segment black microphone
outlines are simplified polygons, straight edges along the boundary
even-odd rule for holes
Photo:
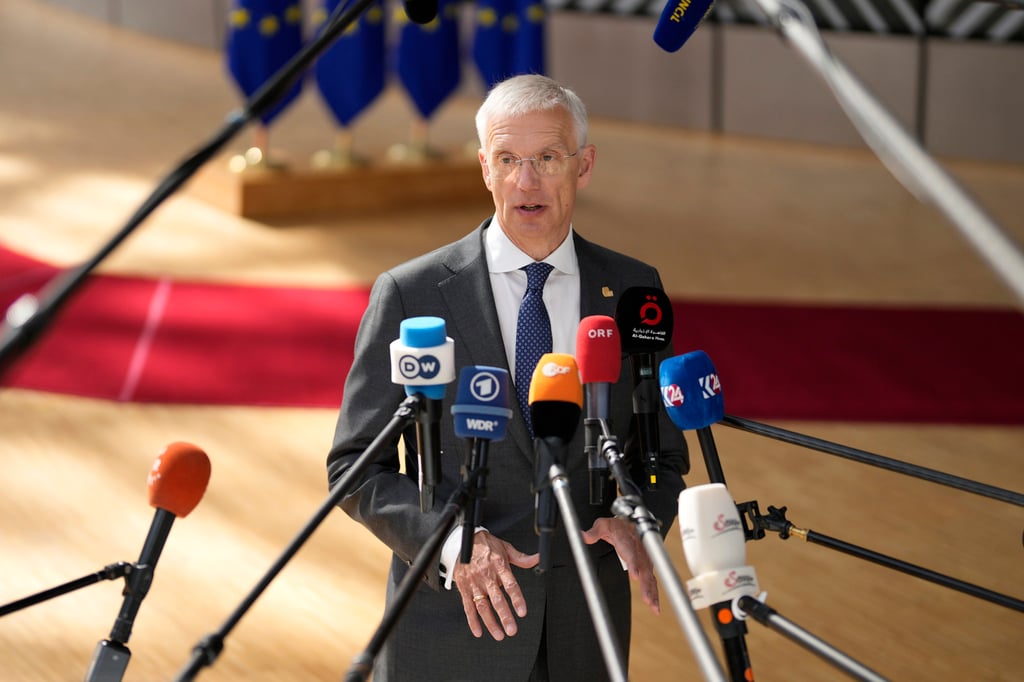
[[[482,501],[486,496],[487,451],[490,441],[504,439],[508,421],[512,414],[509,404],[509,373],[506,369],[484,366],[472,366],[461,369],[455,404],[450,408],[454,418],[454,429],[456,436],[468,439],[470,444],[469,460],[464,474],[467,478],[476,472],[476,482],[470,482],[472,493],[464,515],[461,554],[461,563],[469,563],[472,554],[473,534],[482,517]]]
[[[176,442],[171,444],[156,458],[147,479],[149,504],[157,509],[138,561],[126,577],[123,602],[108,639],[99,641],[85,678],[86,682],[120,682],[131,656],[127,643],[139,608],[151,585],[155,568],[175,518],[187,516],[202,498],[209,480],[211,468],[209,459],[205,452],[191,444]]]
[[[623,292],[616,306],[615,319],[621,341],[622,350],[630,356],[634,389],[632,397],[646,488],[651,491],[657,488],[658,460],[660,453],[660,440],[658,428],[658,410],[661,399],[656,370],[656,353],[669,347],[673,328],[673,314],[671,305],[663,290],[653,287],[630,287]]]
[[[416,415],[417,448],[419,461],[419,483],[421,511],[426,512],[433,508],[435,488],[441,483],[442,475],[441,467],[440,422],[446,384],[454,380],[454,341],[446,336],[444,319],[426,316],[405,319],[400,324],[400,338],[390,344],[392,376],[392,382],[404,385],[407,396],[420,394],[424,399]]]
[[[404,11],[409,20],[414,23],[422,25],[427,24],[434,20],[438,14],[438,0],[403,0]]]
[[[582,409],[583,398],[577,365],[571,354],[547,353],[542,356],[533,373],[529,389],[528,401],[535,435],[535,478],[534,482],[535,504],[535,530],[539,537],[538,550],[540,557],[536,572],[541,573],[551,568],[551,539],[556,526],[556,504],[551,486],[550,472],[553,465],[565,466],[568,446],[576,430]]]
[[[585,397],[585,453],[588,459],[590,491],[589,501],[591,505],[599,506],[604,504],[610,482],[609,465],[602,452],[603,422],[607,424],[610,417],[610,393],[612,384],[618,381],[622,362],[619,335],[614,319],[605,315],[592,315],[581,320],[576,336],[576,355]]]
[[[695,31],[710,12],[714,4],[714,0],[668,0],[664,8],[653,35],[654,41],[663,49],[669,52],[674,52],[680,49]]]

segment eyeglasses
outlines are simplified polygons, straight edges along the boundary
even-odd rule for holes
[[[520,168],[524,162],[530,162],[535,172],[541,176],[553,176],[561,174],[565,170],[568,160],[578,154],[578,150],[570,154],[565,154],[555,151],[548,151],[531,158],[521,158],[511,153],[503,153],[496,156],[492,164],[492,171],[497,179],[503,179],[510,175],[514,170]]]

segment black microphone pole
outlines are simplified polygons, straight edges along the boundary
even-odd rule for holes
[[[193,649],[192,658],[174,678],[176,682],[192,681],[201,669],[212,664],[222,651],[226,637],[269,585],[345,495],[360,481],[364,472],[375,460],[382,448],[398,438],[406,427],[415,420],[425,398],[420,394],[415,394],[404,399],[390,421],[336,484],[325,501],[310,520],[296,536],[263,577],[217,631],[203,638]]]
[[[94,584],[103,580],[114,580],[128,576],[136,568],[133,564],[125,562],[119,562],[107,566],[96,572],[12,602],[0,607],[0,617],[87,586]]]
[[[45,285],[38,295],[25,294],[10,306],[0,332],[0,376],[24,353],[53,320],[57,312],[80,287],[92,271],[132,233],[161,203],[178,189],[252,120],[262,115],[280,100],[299,76],[376,0],[354,0],[352,7],[343,11],[344,5],[340,5],[325,24],[322,32],[309,42],[272,76],[240,109],[230,113],[224,126],[162,179],[122,228],[85,263],[67,269]]]
[[[907,475],[1020,506],[1024,506],[1024,494],[984,484],[924,467],[885,457],[861,450],[750,420],[726,414],[720,423],[741,430],[845,458],[851,460]]]
[[[467,483],[469,500],[465,507],[460,556],[461,563],[469,563],[471,559],[475,528],[481,518],[483,500],[486,496],[486,481],[489,440],[482,438],[472,438],[468,466],[464,479]]]
[[[711,682],[725,682],[726,678],[680,580],[666,551],[657,519],[644,507],[642,493],[632,478],[623,462],[623,456],[605,421],[599,420],[602,431],[602,454],[608,462],[613,476],[619,485],[620,494],[613,502],[612,507],[617,516],[631,520],[636,526],[642,542],[669,597],[681,627],[688,640],[705,679]]]

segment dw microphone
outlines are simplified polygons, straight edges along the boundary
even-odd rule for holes
[[[404,319],[400,324],[400,338],[390,344],[392,383],[405,385],[406,396],[421,395],[423,400],[416,414],[417,447],[419,463],[419,483],[421,511],[426,512],[433,508],[435,487],[441,483],[440,448],[440,421],[446,385],[454,380],[454,340],[446,336],[444,319],[427,316]]]

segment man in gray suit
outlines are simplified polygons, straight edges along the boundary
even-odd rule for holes
[[[587,140],[586,107],[572,91],[543,76],[517,76],[493,87],[476,115],[483,180],[493,197],[496,213],[464,238],[379,275],[356,339],[354,362],[345,384],[343,402],[327,467],[332,488],[388,423],[405,397],[404,387],[391,383],[389,347],[405,318],[440,316],[454,342],[456,369],[473,365],[515,368],[516,315],[527,284],[523,266],[540,260],[553,266],[542,294],[551,322],[552,352],[575,355],[575,333],[582,317],[614,314],[618,294],[631,287],[662,287],[658,272],[652,266],[584,240],[572,227],[575,193],[590,182],[597,151]],[[507,437],[490,445],[485,496],[469,564],[458,561],[461,526],[451,533],[439,558],[440,569],[428,571],[374,664],[374,682],[467,680],[589,682],[608,678],[576,565],[563,529],[555,535],[550,570],[536,572],[538,539],[534,526],[534,448],[522,408],[514,402]],[[451,417],[441,420],[442,480],[433,510],[421,512],[414,426],[406,430],[404,472],[396,442],[379,455],[340,506],[394,551],[387,592],[389,601],[419,550],[435,532],[446,500],[459,485],[469,443],[456,437]],[[628,651],[630,627],[630,578],[638,584],[644,603],[658,612],[658,584],[634,523],[613,516],[608,498],[602,505],[590,505],[583,427],[576,429],[565,464],[576,511],[623,652]],[[668,533],[689,463],[685,440],[660,410],[659,489],[646,493],[646,504]],[[636,461],[631,374],[626,368],[612,389],[610,422],[627,456]]]

